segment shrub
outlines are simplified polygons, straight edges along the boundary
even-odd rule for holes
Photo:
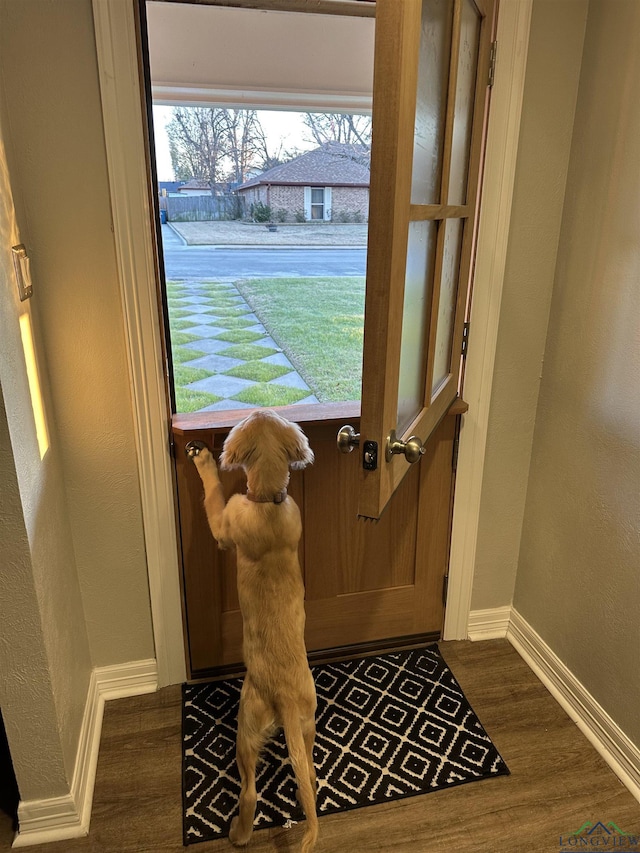
[[[279,208],[275,213],[275,217],[276,221],[282,223],[286,222],[288,215],[287,210],[283,208]]]
[[[260,201],[259,201],[251,205],[251,213],[254,221],[262,223],[271,221],[272,213],[271,208]]]
[[[294,213],[294,218],[296,222],[301,223],[306,221],[306,218],[304,210],[299,210]]]

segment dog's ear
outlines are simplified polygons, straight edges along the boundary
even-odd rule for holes
[[[284,447],[288,460],[290,469],[302,469],[314,462],[314,455],[309,445],[308,439],[302,430],[297,424],[289,423],[287,431],[287,436]]]
[[[219,459],[220,468],[224,470],[231,470],[239,468],[243,468],[251,463],[251,459],[255,451],[255,445],[244,437],[243,429],[248,419],[244,419],[232,429],[224,443]]]

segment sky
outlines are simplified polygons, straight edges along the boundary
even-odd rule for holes
[[[287,112],[279,110],[260,110],[256,112],[268,138],[270,150],[277,150],[281,141],[284,149],[297,149],[303,151],[316,147],[316,143],[308,141],[308,132],[304,127],[302,120],[303,113],[297,112]],[[156,148],[156,157],[158,176],[158,181],[170,181],[174,179],[166,132],[166,125],[171,118],[173,107],[154,105],[153,110],[154,132]]]

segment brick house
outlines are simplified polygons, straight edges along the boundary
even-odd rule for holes
[[[275,221],[366,221],[368,217],[369,193],[369,149],[364,146],[329,142],[288,162],[268,170],[248,180],[237,188],[246,216],[251,216],[252,205],[260,202],[270,208]]]

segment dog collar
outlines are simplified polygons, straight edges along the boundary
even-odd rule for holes
[[[280,504],[287,498],[287,490],[286,488],[272,496],[262,497],[258,497],[249,490],[246,491],[246,496],[251,502],[269,503]]]

